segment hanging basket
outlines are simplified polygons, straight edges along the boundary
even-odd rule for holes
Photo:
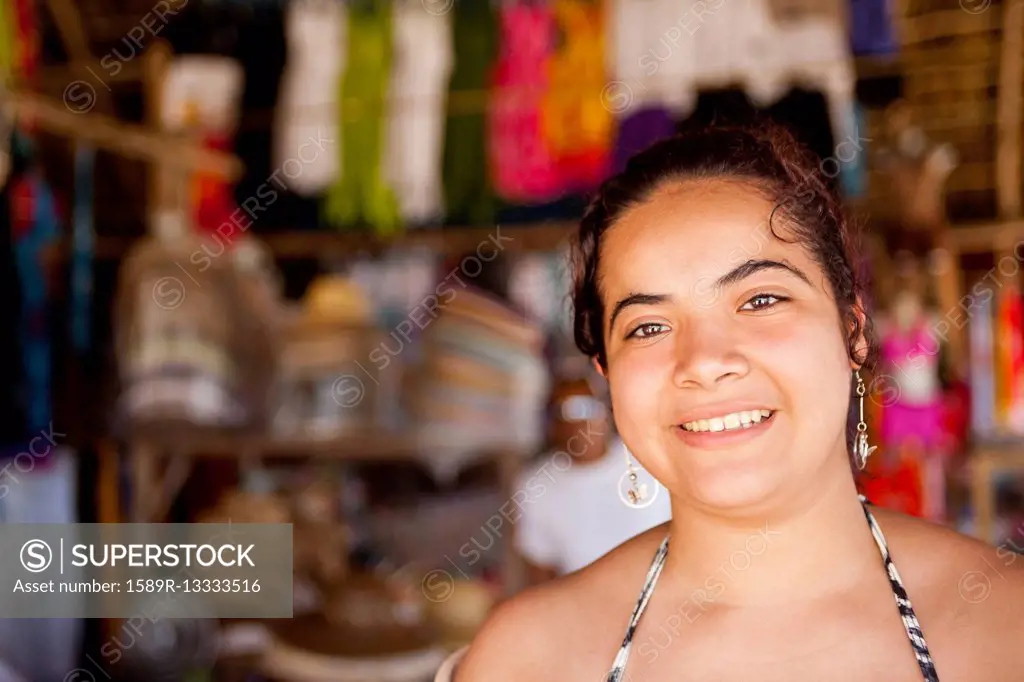
[[[194,428],[259,428],[265,417],[265,398],[272,370],[276,332],[270,310],[257,304],[267,297],[257,291],[265,287],[249,272],[239,271],[231,257],[197,259],[202,240],[189,234],[173,242],[147,237],[131,249],[120,272],[115,310],[115,341],[121,390],[117,414],[122,426],[129,428],[163,426]]]

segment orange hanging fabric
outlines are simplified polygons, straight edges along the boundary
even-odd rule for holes
[[[605,65],[604,19],[602,3],[591,0],[554,0],[553,9],[560,39],[549,65],[549,85],[543,106],[542,126],[546,145],[556,159],[559,174],[567,191],[588,190],[599,184],[608,173],[614,138],[614,119],[606,104],[605,90],[608,80]]]

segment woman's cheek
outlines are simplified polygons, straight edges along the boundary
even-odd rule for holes
[[[671,344],[659,341],[642,346],[624,348],[609,360],[609,383],[613,393],[621,387],[623,393],[636,394],[637,399],[647,395],[649,400],[655,398],[664,382],[670,379],[671,370],[674,364],[671,356],[672,350]]]
[[[668,344],[656,344],[619,353],[609,364],[609,386],[617,425],[622,429],[624,422],[636,423],[642,415],[651,420],[657,413],[657,401],[664,391],[666,378],[665,373],[672,367],[670,359],[663,357],[665,350],[656,346],[668,348]]]

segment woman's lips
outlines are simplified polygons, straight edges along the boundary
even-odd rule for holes
[[[774,410],[769,417],[759,422],[733,429],[718,431],[688,431],[681,425],[677,425],[672,429],[680,440],[691,447],[709,449],[721,449],[731,447],[758,437],[767,432],[775,422],[778,413]]]

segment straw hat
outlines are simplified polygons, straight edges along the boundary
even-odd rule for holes
[[[304,299],[301,325],[306,326],[336,325],[353,326],[371,326],[373,319],[373,311],[371,303],[361,289],[349,278],[339,275],[329,275],[318,278],[311,284]]]

